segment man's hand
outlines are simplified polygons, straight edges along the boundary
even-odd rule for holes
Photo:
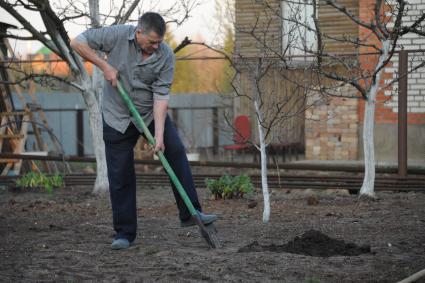
[[[156,153],[160,151],[164,152],[165,148],[164,141],[163,142],[163,137],[157,137],[156,135],[155,140],[156,144],[155,142],[154,152]]]
[[[115,87],[117,86],[118,72],[115,68],[108,64],[108,62],[104,60],[104,58],[99,57],[97,53],[86,43],[78,41],[77,39],[73,39],[70,43],[71,47],[81,56],[98,67],[103,71],[105,79],[109,82]]]
[[[106,64],[103,70],[104,76],[105,79],[114,87],[118,86],[117,85],[118,75],[118,71],[110,65],[108,64]]]
[[[155,126],[155,139],[156,143],[154,148],[155,152],[155,153],[159,151],[164,151],[165,150],[164,139],[164,127],[167,113],[168,101],[169,100],[162,100],[154,99],[154,103],[153,110]]]

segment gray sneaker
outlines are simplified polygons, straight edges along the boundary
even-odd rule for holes
[[[207,225],[212,223],[218,219],[216,215],[212,214],[205,214],[201,212],[197,211],[198,215],[199,215],[201,220],[204,225]],[[188,227],[196,225],[196,223],[191,216],[189,219],[185,221],[181,221],[181,227]]]
[[[113,241],[111,245],[111,249],[116,250],[125,249],[129,248],[130,244],[130,243],[127,239],[123,238],[118,238]]]

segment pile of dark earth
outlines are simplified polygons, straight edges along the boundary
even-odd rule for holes
[[[238,252],[261,252],[265,251],[276,252],[283,252],[318,257],[327,257],[340,255],[345,256],[355,256],[367,253],[371,253],[371,249],[369,245],[359,246],[353,243],[347,243],[342,240],[334,239],[316,230],[309,230],[299,237],[296,237],[285,244],[281,245],[272,244],[268,245],[262,245],[255,241],[239,249]]]

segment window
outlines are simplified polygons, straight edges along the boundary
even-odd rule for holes
[[[308,50],[316,51],[317,47],[316,33],[308,28],[315,29],[313,13],[314,13],[313,4],[312,0],[286,0],[281,2],[282,16],[283,23],[282,24],[283,39],[282,46],[286,56],[296,56],[307,55],[309,54]]]

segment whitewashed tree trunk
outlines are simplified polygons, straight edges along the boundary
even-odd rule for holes
[[[109,185],[107,174],[107,168],[105,152],[105,147],[103,139],[103,127],[102,116],[100,108],[102,98],[103,80],[103,74],[97,67],[93,65],[93,72],[89,91],[90,93],[89,97],[93,97],[94,100],[87,98],[86,101],[89,111],[89,121],[92,132],[93,148],[95,152],[97,167],[96,165],[97,174],[93,192],[96,193],[103,193],[108,191]],[[99,0],[90,0],[89,3],[91,20],[92,20],[91,26],[95,28],[100,25],[99,4]]]
[[[107,168],[105,152],[105,147],[103,139],[103,125],[99,102],[95,100],[93,104],[87,96],[85,100],[88,107],[89,113],[89,120],[92,136],[93,143],[93,147],[96,159],[96,171],[97,173],[96,180],[93,191],[95,193],[103,193],[109,191],[109,184],[107,174]],[[95,97],[94,93],[87,95],[90,97]]]
[[[364,124],[363,133],[364,155],[365,168],[363,184],[360,190],[360,195],[368,196],[374,198],[375,196],[374,188],[375,176],[375,165],[374,142],[374,130],[375,118],[376,98],[379,87],[382,71],[383,73],[383,68],[377,72],[375,81],[373,81],[370,90],[368,94],[368,98],[365,103]],[[389,50],[390,46],[390,40],[382,40],[382,50],[383,52],[379,59],[376,69],[377,70],[381,67],[388,57]]]
[[[257,100],[255,100],[254,103],[255,109],[257,116],[257,120],[259,136],[260,149],[261,169],[261,174],[262,188],[264,204],[263,217],[263,223],[268,223],[270,218],[270,198],[267,179],[267,157],[266,148],[267,146],[265,141],[264,130],[261,124],[262,118],[261,112],[259,108]]]
[[[364,161],[365,167],[364,178],[362,186],[360,192],[361,195],[366,195],[371,197],[375,197],[374,191],[375,171],[374,143],[374,122],[375,106],[376,90],[375,93],[370,92],[368,98],[368,99],[365,103],[364,123],[363,132],[364,154]]]
[[[92,130],[92,135],[93,147],[95,152],[96,160],[97,168],[96,166],[97,173],[96,180],[93,193],[101,193],[109,191],[109,184],[107,174],[107,168],[105,152],[105,145],[103,139],[103,126],[101,110],[102,92],[103,79],[103,75],[99,69],[96,66],[93,70],[92,83],[92,88],[95,92],[94,97],[98,97],[95,104],[94,104],[89,111],[89,120],[90,126]]]
[[[57,46],[60,51],[61,49],[63,54],[67,54],[69,65],[73,72],[76,76],[80,84],[79,86],[82,92],[83,98],[87,107],[89,116],[89,122],[91,130],[93,142],[93,149],[95,154],[97,166],[97,176],[93,192],[98,193],[108,191],[109,185],[107,175],[107,171],[105,151],[102,132],[102,117],[100,111],[100,106],[99,99],[100,95],[95,95],[102,92],[99,91],[99,75],[97,75],[97,81],[93,81],[93,78],[91,78],[85,68],[81,57],[77,55],[74,57],[70,55],[70,51],[68,47],[64,42],[60,36],[57,37],[59,45]]]

